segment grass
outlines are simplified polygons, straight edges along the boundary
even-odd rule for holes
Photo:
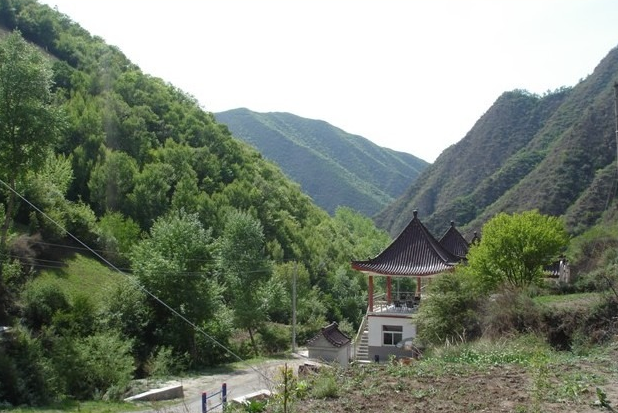
[[[585,293],[577,293],[557,295],[543,295],[532,298],[534,302],[540,305],[551,306],[559,308],[567,306],[571,308],[578,307],[589,308],[591,304],[598,302],[602,298],[603,294],[596,292],[589,292]]]
[[[81,294],[92,298],[95,303],[100,301],[105,294],[107,289],[114,285],[126,276],[104,265],[95,259],[82,254],[75,254],[64,260],[65,266],[58,268],[42,270],[36,281],[46,283],[52,282],[70,296]]]
[[[0,411],[5,411],[13,413],[56,413],[79,412],[104,413],[114,413],[136,411],[144,410],[144,406],[138,405],[131,403],[119,402],[97,401],[77,402],[79,401],[68,401],[62,403],[50,406],[36,408],[36,407],[21,408],[21,407],[14,408],[3,410],[1,405],[0,407]]]

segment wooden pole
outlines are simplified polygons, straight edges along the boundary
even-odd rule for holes
[[[615,102],[615,127],[616,145],[616,149],[617,157],[616,155],[617,169],[618,167],[618,82],[614,82]]]
[[[392,280],[391,276],[387,276],[386,282],[387,284],[387,294],[386,301],[387,299],[387,304],[391,304],[392,302]]]
[[[369,308],[369,312],[373,312],[374,303],[373,301],[374,289],[373,280],[373,276],[369,274],[368,281],[368,292]]]
[[[297,281],[297,262],[295,262],[294,267],[293,277],[292,284],[292,353],[296,353],[296,299],[297,291],[296,293],[297,285],[296,287]]]

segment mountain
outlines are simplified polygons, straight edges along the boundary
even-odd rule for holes
[[[252,145],[266,158],[274,162],[292,179],[300,183],[302,188],[317,204],[332,214],[338,206],[348,206],[368,216],[373,215],[402,195],[404,191],[429,164],[412,155],[380,147],[360,136],[350,134],[324,121],[303,118],[289,113],[257,113],[244,108],[214,114],[216,121],[226,125],[234,136]]]
[[[599,221],[614,193],[616,162],[616,149],[614,115],[614,85],[618,80],[618,49],[614,48],[598,65],[592,74],[573,87],[559,89],[541,96],[518,90],[503,93],[471,129],[462,140],[446,149],[407,189],[403,195],[375,217],[377,225],[388,230],[393,235],[397,234],[411,218],[413,209],[417,209],[427,227],[438,232],[446,230],[449,221],[454,220],[469,235],[498,212],[517,212],[536,208],[543,213],[564,217],[568,229],[575,235]]]

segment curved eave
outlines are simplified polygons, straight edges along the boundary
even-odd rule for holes
[[[431,276],[453,270],[455,264],[439,264],[431,266],[404,266],[406,267],[400,266],[395,268],[383,265],[373,263],[370,261],[353,261],[351,267],[356,270],[366,273],[388,276],[422,277]]]

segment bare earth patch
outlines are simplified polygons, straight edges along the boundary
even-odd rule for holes
[[[373,364],[354,367],[335,375],[339,388],[336,396],[331,398],[302,400],[294,406],[294,412],[329,412],[333,413],[354,412],[512,412],[543,412],[547,413],[570,412],[600,412],[613,410],[598,405],[597,387],[601,389],[612,407],[618,406],[618,351],[614,350],[608,357],[582,359],[572,363],[548,364],[534,367],[515,364],[490,366],[480,370],[475,366],[445,365],[442,371],[424,371],[422,364],[407,366],[377,365]]]

